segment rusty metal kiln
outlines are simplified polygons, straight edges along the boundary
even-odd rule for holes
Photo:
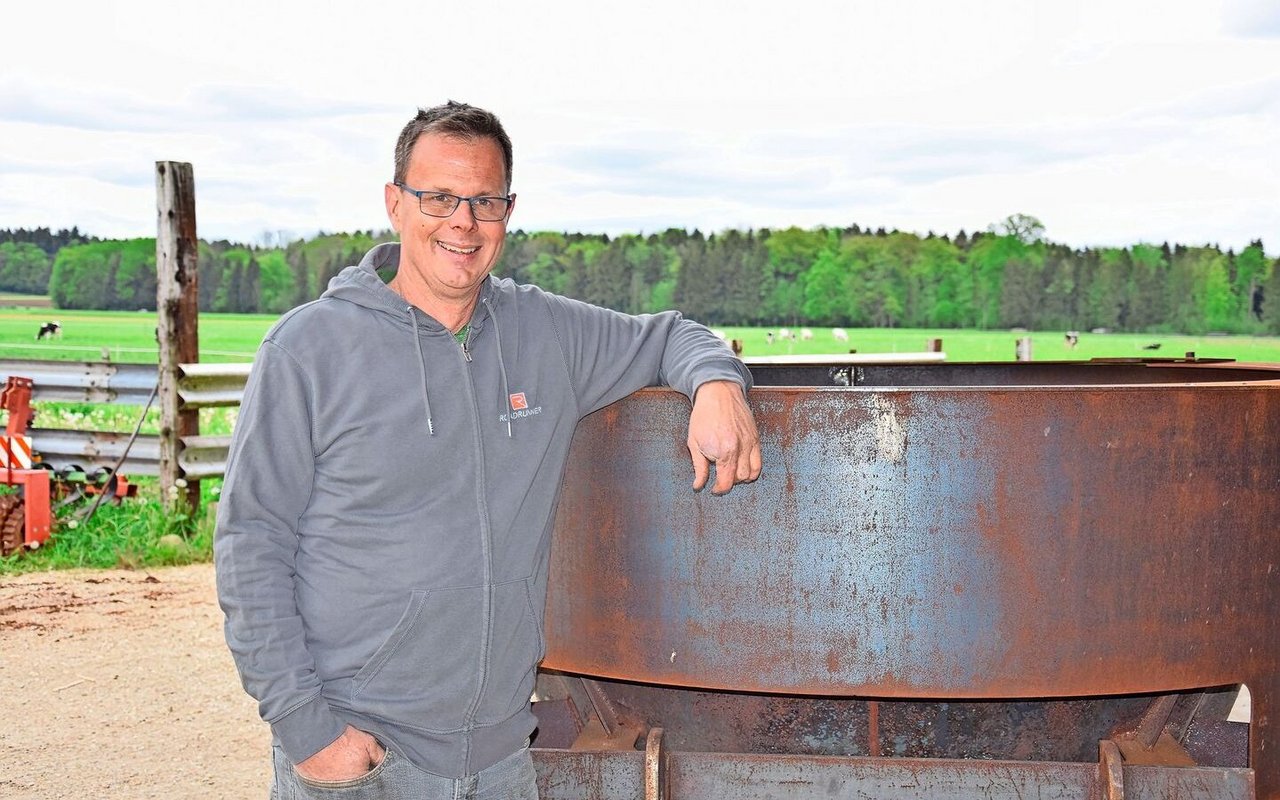
[[[764,473],[759,481],[722,497],[693,493],[685,442],[688,402],[668,390],[645,390],[584,420],[576,435],[554,538],[535,756],[545,800],[640,798],[1204,797],[1280,798],[1280,739],[1272,729],[1280,692],[1280,366],[1180,360],[756,368],[751,401],[763,439]],[[1250,725],[1224,721],[1239,683],[1253,692]]]

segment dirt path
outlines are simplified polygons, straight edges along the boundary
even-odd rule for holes
[[[269,779],[269,731],[257,718],[255,703],[242,692],[223,641],[210,564],[150,571],[82,571],[46,573],[0,579],[0,798],[94,800],[101,798],[201,798],[266,798]]]

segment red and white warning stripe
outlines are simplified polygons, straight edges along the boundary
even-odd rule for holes
[[[27,436],[0,436],[0,458],[3,462],[5,468],[18,469],[32,469],[32,451],[31,438]]]

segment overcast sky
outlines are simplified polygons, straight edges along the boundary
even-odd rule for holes
[[[513,228],[616,233],[855,224],[925,233],[980,229],[1014,212],[1040,217],[1050,238],[1077,246],[1168,241],[1239,248],[1261,237],[1272,255],[1280,251],[1280,3],[1275,0],[909,0],[826,2],[444,2],[23,2],[3,6],[0,63],[0,227],[73,226],[102,237],[150,236],[155,234],[154,161],[191,161],[196,174],[199,235],[262,243],[265,234],[386,228],[381,185],[391,177],[393,140],[416,107],[456,99],[490,108],[501,116],[515,143]]]

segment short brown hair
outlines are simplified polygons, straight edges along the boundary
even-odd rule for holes
[[[419,108],[417,115],[404,126],[398,138],[395,150],[394,181],[402,184],[406,177],[410,157],[413,147],[420,136],[427,133],[439,134],[471,140],[488,138],[496,142],[502,151],[508,192],[511,185],[513,161],[511,141],[496,115],[488,111],[466,104],[450,100],[446,104],[428,108]]]

